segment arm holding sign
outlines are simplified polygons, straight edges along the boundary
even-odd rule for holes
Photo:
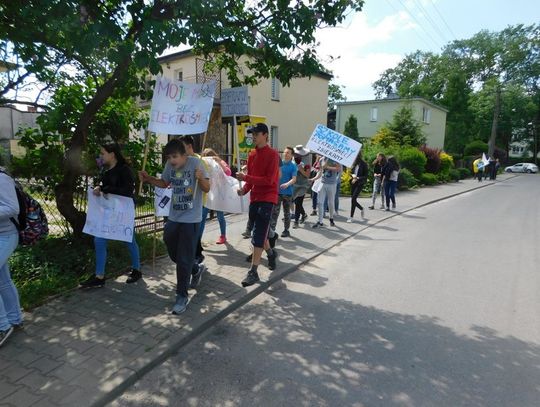
[[[145,182],[158,187],[162,188],[166,188],[169,186],[169,182],[168,182],[163,179],[158,178],[151,176],[145,171],[139,171],[139,176],[140,180],[144,183]]]

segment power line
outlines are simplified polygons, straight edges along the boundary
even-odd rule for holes
[[[422,24],[410,10],[405,3],[401,0],[399,0],[399,1],[409,15],[410,16],[415,20],[420,27],[426,34],[436,47],[437,48],[442,48],[433,38],[433,36],[426,30]]]
[[[419,32],[416,27],[417,26],[413,26],[414,31],[417,36],[428,48],[431,46],[422,35],[421,36]],[[386,0],[389,6],[398,14],[399,14],[400,10],[395,7],[390,1],[391,0]]]
[[[448,41],[446,37],[439,27],[431,17],[430,13],[425,9],[419,0],[414,0],[414,1],[416,5],[421,11],[424,15],[426,19],[429,23],[434,29],[443,41],[445,43],[449,42]]]
[[[455,40],[457,40],[457,37],[452,30],[446,21],[446,20],[440,12],[434,1],[432,0],[431,3],[431,4],[444,24],[447,28],[450,33],[454,39]]]

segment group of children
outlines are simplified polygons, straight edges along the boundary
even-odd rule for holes
[[[246,168],[235,175],[241,184],[237,195],[250,194],[248,225],[245,235],[251,237],[253,252],[247,257],[251,265],[242,283],[245,288],[259,281],[258,269],[263,251],[267,254],[269,270],[275,270],[277,253],[274,248],[277,240],[276,229],[281,207],[284,211],[284,228],[281,237],[289,237],[292,218],[294,230],[309,217],[303,207],[304,197],[313,188],[314,201],[318,202],[318,218],[312,227],[321,228],[327,205],[330,225],[335,226],[336,207],[335,202],[339,196],[338,185],[343,168],[340,164],[319,155],[312,166],[306,159],[311,153],[302,146],[286,147],[280,159],[278,152],[268,145],[268,127],[262,122],[248,130],[253,136],[255,147],[249,155]],[[201,240],[209,210],[205,206],[205,196],[210,190],[209,170],[203,159],[195,153],[191,135],[168,141],[163,153],[167,160],[162,174],[159,178],[142,171],[138,174],[141,181],[159,187],[172,189],[170,212],[164,227],[163,237],[170,258],[176,265],[176,297],[172,309],[172,314],[181,314],[186,310],[189,302],[188,289],[197,287],[205,270]],[[19,211],[13,178],[0,172],[0,188],[3,192],[0,199],[0,346],[14,330],[22,327],[22,316],[17,291],[9,275],[8,259],[18,245],[18,232],[13,221]],[[101,146],[100,157],[106,168],[93,191],[94,195],[113,194],[134,198],[135,177],[116,143]],[[377,196],[381,194],[382,206],[389,210],[396,207],[395,196],[399,166],[392,156],[388,160],[380,153],[373,164],[374,183],[371,209],[374,209]],[[364,218],[364,209],[358,202],[358,198],[368,178],[368,166],[360,154],[351,169],[351,211],[348,222],[352,222],[357,208]],[[95,237],[95,275],[81,283],[81,288],[103,287],[105,283],[105,268],[107,253],[107,239]],[[135,237],[127,245],[133,266],[125,283],[134,283],[141,278],[139,247]],[[231,177],[231,169],[212,149],[205,149],[202,155],[216,161],[224,174]],[[216,244],[226,244],[226,224],[223,212],[217,211],[221,234]],[[294,204],[294,214],[290,210]]]

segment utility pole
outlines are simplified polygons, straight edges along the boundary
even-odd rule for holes
[[[495,149],[495,147],[497,132],[498,120],[500,112],[500,104],[501,92],[500,85],[498,85],[496,91],[496,95],[494,111],[492,125],[491,134],[488,145],[488,153],[489,157],[493,157]]]

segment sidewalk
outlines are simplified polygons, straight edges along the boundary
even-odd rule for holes
[[[76,406],[103,405],[112,400],[144,374],[166,359],[213,324],[253,298],[273,283],[347,238],[392,216],[455,195],[494,184],[489,181],[466,180],[459,182],[397,194],[398,213],[379,210],[365,210],[367,222],[345,223],[350,206],[348,198],[341,198],[341,217],[336,219],[337,228],[330,228],[326,219],[325,228],[312,230],[313,216],[297,229],[291,229],[291,237],[278,240],[276,247],[279,253],[277,270],[271,273],[266,267],[265,255],[259,271],[264,283],[244,289],[240,284],[247,270],[246,256],[250,251],[249,240],[241,237],[246,221],[246,215],[232,215],[227,218],[229,244],[220,246],[213,243],[218,235],[216,222],[208,222],[203,241],[210,243],[205,249],[206,263],[210,271],[203,276],[200,287],[192,292],[191,302],[187,312],[180,316],[171,315],[175,286],[175,265],[166,257],[157,260],[154,273],[150,264],[143,267],[144,279],[133,285],[125,285],[125,277],[107,282],[105,288],[88,291],[76,291],[55,300],[26,315],[25,330],[14,334],[0,350],[0,406]],[[499,177],[498,182],[515,176],[506,174]],[[369,206],[368,199],[361,199],[362,206]],[[304,204],[310,213],[311,200]],[[278,223],[278,232],[282,232],[282,225]]]

